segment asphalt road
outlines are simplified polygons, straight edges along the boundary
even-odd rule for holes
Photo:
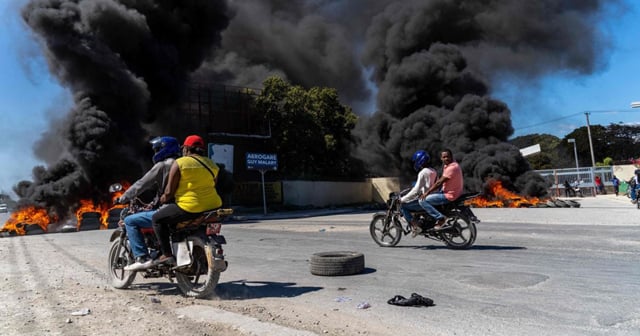
[[[212,308],[232,301],[248,308],[235,318],[213,314],[203,317],[195,311],[182,310],[173,312],[195,320],[216,323],[244,323],[241,315],[263,317],[265,309],[276,315],[287,308],[299,312],[300,328],[288,319],[263,321],[255,335],[304,334],[379,335],[394,334],[417,335],[640,335],[640,248],[639,211],[625,198],[608,195],[577,200],[583,205],[579,208],[529,209],[473,209],[482,222],[478,226],[478,237],[472,249],[461,251],[450,250],[439,242],[405,236],[396,248],[380,248],[369,238],[368,227],[372,212],[292,218],[271,215],[272,220],[256,218],[224,225],[223,231],[228,243],[225,250],[230,267],[221,277],[216,299],[198,301],[197,305]],[[106,263],[109,230],[0,238],[0,253],[7,254],[7,248],[18,245],[37,253],[42,236],[61,248],[81,239],[85,244],[56,256],[84,266],[75,272],[68,270],[65,276],[81,279],[89,268],[101,273]],[[366,269],[362,274],[338,277],[312,276],[309,271],[309,259],[314,252],[355,251],[364,253]],[[397,295],[408,297],[414,292],[433,299],[436,306],[427,308],[399,307],[387,304],[387,300]],[[106,272],[96,275],[95,281],[106,281]],[[39,260],[28,268],[37,274]],[[371,308],[359,309],[358,304],[367,302]],[[117,295],[128,296],[132,291],[117,291]],[[161,279],[146,280],[140,282],[167,282]],[[262,307],[260,314],[250,307]],[[280,323],[288,329],[277,329]]]

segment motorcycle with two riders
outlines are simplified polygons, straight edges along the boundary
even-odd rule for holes
[[[213,293],[219,280],[220,274],[226,270],[228,265],[224,258],[224,252],[222,245],[226,244],[225,237],[220,232],[223,220],[232,214],[234,210],[221,208],[204,212],[196,219],[180,222],[172,229],[170,237],[173,253],[176,258],[176,265],[160,264],[141,271],[126,271],[124,267],[135,262],[125,228],[121,224],[115,229],[110,238],[111,245],[108,257],[108,265],[112,286],[119,289],[129,288],[139,273],[145,278],[158,278],[165,277],[171,282],[175,281],[180,291],[186,296],[198,298],[205,298]],[[153,259],[160,254],[160,245],[152,228],[140,228],[150,255]],[[124,218],[137,212],[146,210],[151,208],[151,204],[144,203],[138,198],[134,198],[128,205],[121,210],[119,223],[123,223]],[[108,190],[112,193],[122,191],[124,187],[120,184],[112,184]]]

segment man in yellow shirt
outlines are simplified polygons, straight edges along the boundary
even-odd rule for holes
[[[169,228],[180,222],[198,217],[202,212],[218,208],[222,205],[222,201],[216,190],[215,185],[219,167],[205,155],[205,145],[203,139],[197,135],[190,135],[185,140],[182,147],[182,157],[176,159],[170,169],[168,181],[164,194],[160,198],[160,202],[164,205],[152,216],[153,226],[160,245],[162,254],[152,265],[157,265],[162,263],[175,264],[169,237]]]

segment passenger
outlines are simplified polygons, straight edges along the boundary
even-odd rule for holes
[[[205,145],[203,139],[196,135],[191,135],[185,138],[182,148],[182,156],[173,163],[169,175],[168,183],[163,194],[160,198],[160,202],[164,205],[152,216],[153,226],[161,249],[162,255],[152,265],[166,264],[175,265],[175,261],[170,243],[170,228],[180,222],[197,218],[202,212],[221,207],[222,201],[215,188],[216,179],[219,169],[217,165],[205,155]]]

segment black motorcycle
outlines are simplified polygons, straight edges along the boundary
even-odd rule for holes
[[[433,229],[436,223],[435,219],[428,215],[425,211],[413,212],[413,216],[422,230],[421,235],[427,238],[443,242],[449,247],[455,249],[469,249],[475,241],[477,233],[476,224],[480,222],[469,207],[465,205],[465,201],[478,196],[478,193],[466,193],[453,202],[435,207],[447,218],[443,228],[437,231]],[[403,234],[406,235],[412,232],[411,225],[404,219],[400,210],[401,203],[400,199],[401,193],[391,192],[387,204],[387,211],[374,214],[370,226],[370,235],[379,246],[386,247],[396,246],[400,241]]]
[[[124,289],[130,286],[139,272],[145,278],[155,278],[166,277],[172,282],[176,280],[178,288],[187,296],[199,298],[203,298],[212,294],[219,280],[220,273],[226,270],[228,265],[224,258],[224,252],[221,246],[227,242],[220,232],[222,220],[233,213],[233,209],[218,209],[204,212],[199,218],[178,223],[170,233],[173,252],[176,259],[176,266],[162,264],[140,271],[125,271],[124,267],[135,262],[126,232],[122,225],[124,218],[134,213],[149,209],[149,205],[142,202],[136,198],[126,207],[122,209],[119,226],[112,234],[110,239],[112,243],[108,257],[109,272],[112,284],[115,288]],[[141,232],[144,237],[150,256],[154,257],[159,255],[160,247],[153,228],[142,228]],[[115,184],[110,187],[111,192],[122,191],[122,185]]]

